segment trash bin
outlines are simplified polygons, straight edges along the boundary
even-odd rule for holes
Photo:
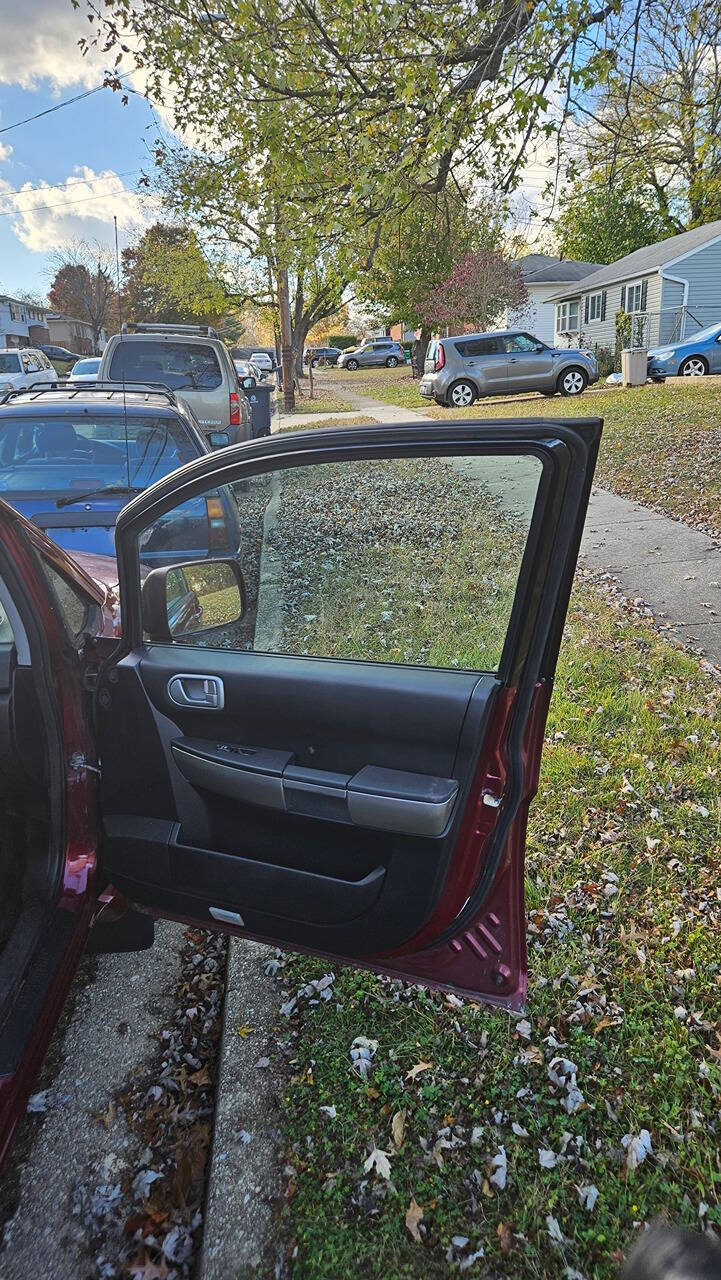
[[[257,438],[271,435],[271,397],[274,389],[271,383],[258,383],[255,387],[247,389],[245,393],[250,405],[252,438]]]

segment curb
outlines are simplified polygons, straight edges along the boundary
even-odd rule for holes
[[[232,937],[229,950],[213,1136],[206,1199],[202,1248],[197,1273],[198,1280],[230,1280],[260,1266],[271,1248],[276,1205],[282,1189],[277,1153],[276,1122],[277,1071],[272,1066],[277,1045],[272,1031],[277,1013],[276,987],[264,968],[275,951],[260,943]]]

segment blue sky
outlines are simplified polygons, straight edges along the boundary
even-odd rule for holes
[[[132,195],[142,170],[151,173],[153,143],[158,131],[154,114],[145,98],[131,92],[128,105],[123,107],[120,94],[105,90],[42,118],[0,135],[0,292],[13,294],[25,290],[44,295],[50,282],[52,253],[74,239],[99,239],[111,245],[113,237],[113,212],[118,216],[121,245],[136,236],[153,213],[146,200],[140,201]],[[0,0],[0,129],[102,83],[104,67],[101,58],[82,59],[76,39],[86,28],[67,0]],[[15,194],[24,185],[69,184],[69,189]],[[23,214],[20,210],[52,205],[56,207]]]

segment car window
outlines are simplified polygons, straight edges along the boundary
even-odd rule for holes
[[[464,357],[475,357],[485,355],[498,354],[501,350],[501,345],[498,339],[494,338],[476,338],[463,341],[458,341],[454,344],[460,355]]]
[[[430,360],[435,360],[438,344],[437,340],[434,339],[429,342],[425,355],[425,360],[432,361]]]
[[[0,493],[7,494],[15,491],[65,494],[127,483],[134,487],[143,488],[198,455],[199,449],[176,416],[149,415],[128,417],[126,446],[126,427],[122,411],[94,416],[80,412],[74,417],[17,416],[5,418],[0,429]]]
[[[184,638],[182,643],[316,657],[489,670],[498,669],[537,493],[542,464],[535,456],[477,456],[349,461],[280,468],[224,488],[236,505],[240,529],[238,560],[245,581],[247,606],[242,620],[226,632]],[[141,546],[151,544],[161,523],[157,521],[140,535]]]
[[[212,390],[221,386],[223,381],[221,369],[215,352],[211,346],[183,341],[149,341],[135,340],[118,343],[111,359],[109,375],[112,381],[135,381],[160,383],[173,390]]]
[[[525,334],[515,334],[504,339],[505,348],[506,352],[535,352],[539,345],[538,340],[532,338]]]
[[[19,356],[13,353],[0,353],[0,373],[17,373],[20,369],[20,363]]]
[[[55,596],[65,623],[72,637],[76,638],[86,625],[90,603],[89,598],[65,578],[45,556],[41,554],[40,559],[44,573],[50,584]]]
[[[80,360],[75,363],[72,370],[72,374],[81,373],[89,373],[96,372],[99,364],[99,359],[92,359]]]

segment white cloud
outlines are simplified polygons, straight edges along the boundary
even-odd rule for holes
[[[144,194],[139,197],[126,187],[122,179],[110,169],[97,173],[89,166],[77,166],[61,190],[44,183],[37,185],[26,183],[20,190],[13,192],[9,183],[0,181],[0,212],[11,215],[12,230],[24,246],[32,251],[44,253],[61,248],[79,239],[97,239],[109,246],[114,241],[113,216],[117,217],[119,230],[132,234],[146,226],[158,216],[158,203],[156,198]]]
[[[13,149],[11,145],[7,144],[0,143],[0,162],[7,160],[12,155]]]
[[[2,4],[2,38],[0,42],[0,82],[19,85],[26,89],[34,89],[42,79],[49,79],[57,91],[71,85],[80,85],[90,88],[101,82],[105,66],[104,55],[93,49],[83,58],[78,48],[78,39],[89,36],[91,29],[82,9],[74,10],[68,0],[23,0],[23,4]]]

